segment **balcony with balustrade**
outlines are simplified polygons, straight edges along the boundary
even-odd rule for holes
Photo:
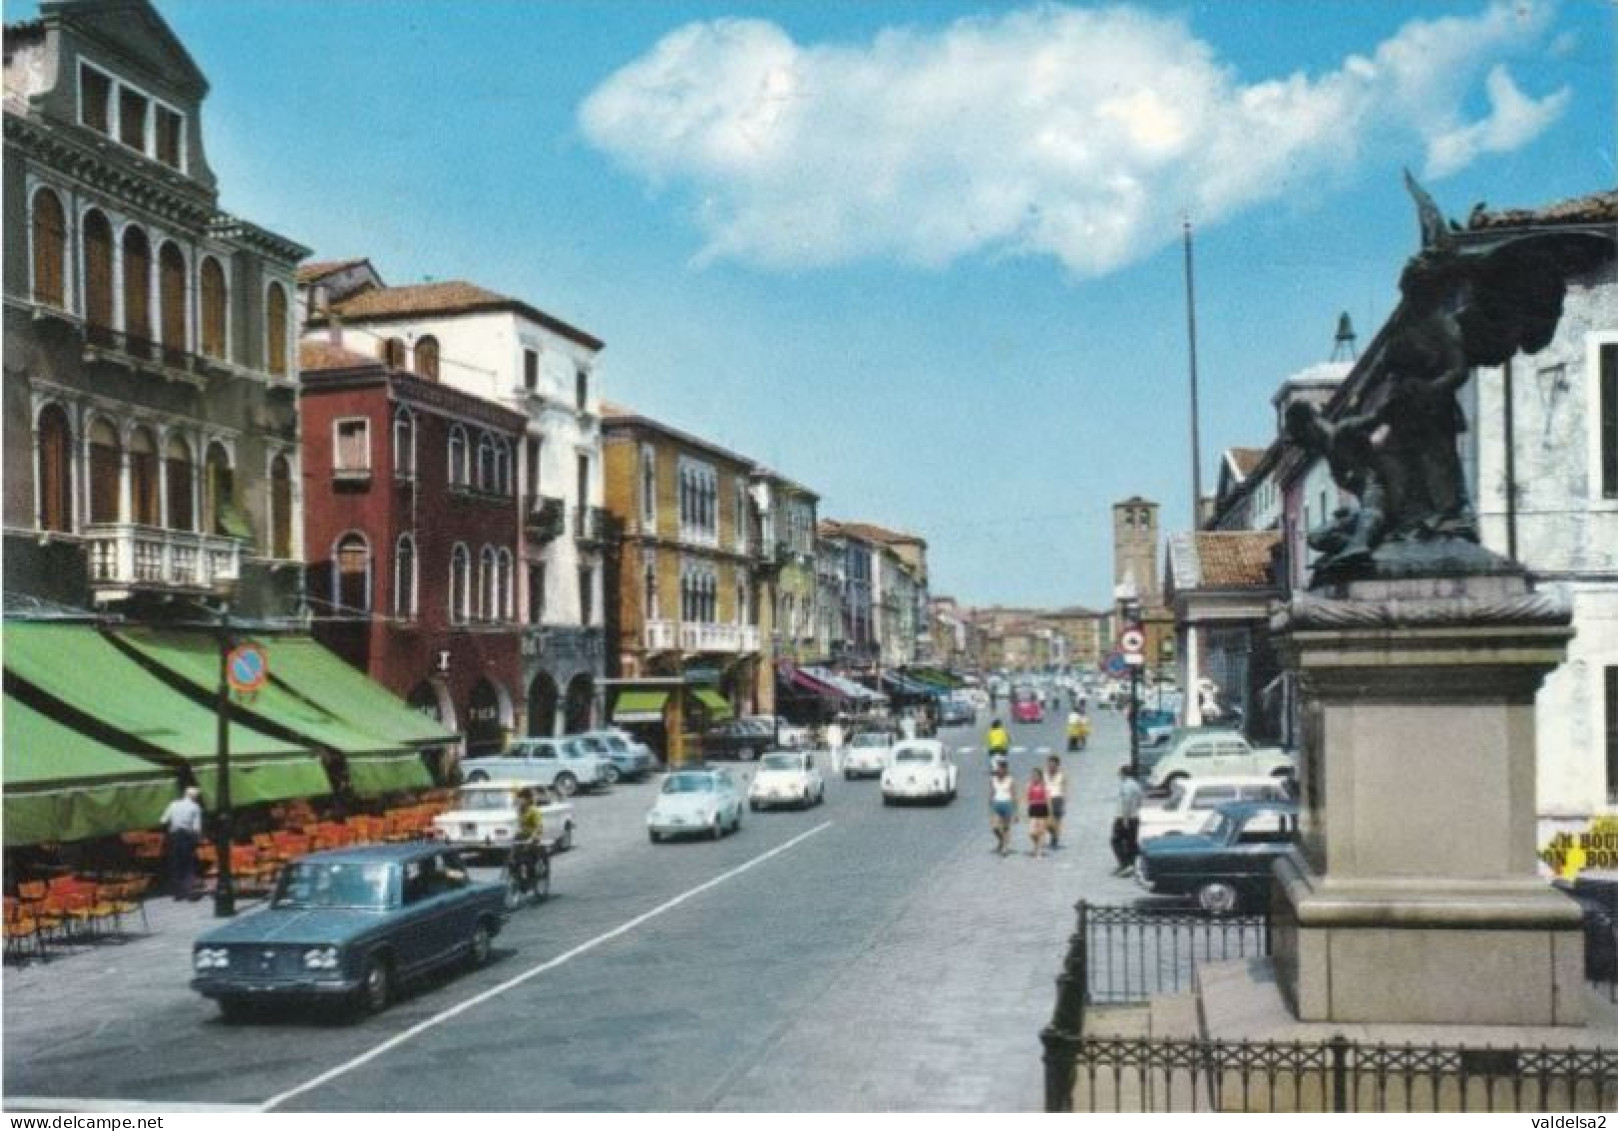
[[[611,514],[605,508],[592,506],[575,506],[573,510],[573,533],[578,542],[587,546],[598,546],[611,540],[613,535]]]
[[[87,525],[84,532],[92,588],[103,598],[141,590],[212,591],[219,582],[239,580],[244,544],[239,538],[121,523]]]
[[[565,504],[561,498],[547,495],[530,493],[524,497],[524,527],[527,538],[538,543],[548,543],[561,535],[564,528]]]
[[[645,647],[648,652],[678,651],[688,653],[706,653],[740,655],[758,651],[760,647],[760,634],[757,626],[715,623],[679,622],[659,619],[645,621],[644,632]]]

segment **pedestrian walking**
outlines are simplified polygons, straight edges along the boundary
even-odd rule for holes
[[[1030,777],[1025,793],[1032,856],[1038,859],[1043,853],[1043,845],[1051,812],[1047,785],[1042,771],[1038,766],[1030,770]]]
[[[167,835],[170,888],[174,900],[201,898],[196,886],[197,849],[202,833],[203,812],[199,800],[201,791],[193,785],[187,788],[182,796],[169,803],[160,819]]]
[[[1065,808],[1066,781],[1059,757],[1053,754],[1047,760],[1045,780],[1050,802],[1050,815],[1047,825],[1051,850],[1058,849]]]
[[[1129,766],[1125,765],[1119,767],[1119,782],[1117,796],[1117,812],[1112,829],[1111,846],[1119,865],[1115,874],[1125,874],[1131,869],[1138,854],[1139,814],[1144,792]]]
[[[826,743],[829,751],[832,765],[833,773],[840,773],[842,768],[842,752],[844,741],[844,729],[840,716],[825,728]]]
[[[1009,772],[1006,759],[997,757],[994,762],[994,768],[990,779],[991,789],[990,797],[991,827],[996,839],[996,850],[1002,858],[1009,853],[1009,838],[1011,826],[1016,819],[1017,805],[1016,784]]]

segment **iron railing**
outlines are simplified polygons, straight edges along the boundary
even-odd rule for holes
[[[1142,1004],[1155,995],[1191,990],[1199,963],[1269,955],[1271,931],[1265,915],[1213,921],[1184,913],[1161,914],[1135,908],[1094,906],[1081,901],[1057,986],[1057,999],[1050,1024],[1043,1031],[1046,1111],[1409,1112],[1557,1112],[1613,1110],[1618,1104],[1618,1048],[1480,1047],[1354,1043],[1339,1035],[1323,1042],[1237,1041],[1086,1035],[1088,1006]]]

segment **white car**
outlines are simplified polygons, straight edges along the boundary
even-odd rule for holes
[[[885,731],[863,731],[853,735],[843,750],[842,771],[846,780],[867,777],[879,777],[887,767],[896,738],[893,733]]]
[[[461,785],[453,807],[433,818],[434,832],[438,839],[469,852],[503,852],[510,848],[517,826],[517,795],[522,786],[506,782],[485,782]],[[571,802],[552,799],[541,789],[542,840],[552,851],[563,851],[573,846],[575,833],[575,814]]]
[[[797,751],[775,751],[764,755],[748,788],[748,805],[753,810],[784,805],[795,805],[805,808],[822,803],[824,799],[824,782],[811,754]]]
[[[1152,791],[1165,789],[1178,779],[1220,776],[1241,776],[1290,777],[1296,773],[1295,759],[1285,751],[1276,747],[1254,748],[1240,732],[1222,728],[1183,728],[1166,754],[1152,763],[1145,787]]]
[[[603,787],[608,784],[604,761],[571,738],[544,738],[531,737],[515,740],[508,750],[500,754],[468,759],[461,766],[468,783],[485,781],[512,782],[548,787],[564,797],[571,797],[577,790]]]
[[[958,782],[958,768],[943,745],[937,740],[918,739],[902,741],[893,747],[891,761],[880,777],[884,805],[890,805],[901,801],[930,800],[947,804],[956,797]]]
[[[1224,804],[1236,801],[1289,801],[1287,785],[1283,780],[1262,776],[1236,776],[1232,777],[1187,778],[1175,780],[1167,799],[1159,803],[1143,805],[1140,811],[1139,842],[1166,835],[1190,835],[1199,833],[1215,809]]]
[[[739,831],[742,823],[743,799],[742,792],[729,772],[722,769],[679,769],[668,774],[646,819],[649,837],[654,844],[660,842],[668,835],[705,835],[718,840],[728,831]]]

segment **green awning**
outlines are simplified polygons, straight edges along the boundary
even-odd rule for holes
[[[272,679],[248,702],[237,701],[232,712],[260,724],[288,732],[307,742],[337,751],[345,755],[399,753],[402,741],[361,730],[319,706],[287,690]],[[117,636],[155,663],[194,686],[200,692],[212,694],[217,685],[219,663],[217,645],[208,635],[138,629],[119,630]],[[273,678],[276,670],[272,659],[270,673]]]
[[[8,847],[51,842],[67,842],[156,826],[164,809],[178,793],[174,772],[119,751],[57,721],[6,694],[3,704],[4,844]]]
[[[363,798],[376,797],[392,793],[430,789],[434,784],[432,777],[416,751],[412,750],[402,754],[353,756],[346,760],[350,784],[355,794]]]
[[[401,746],[441,745],[460,741],[458,735],[408,704],[308,636],[289,637],[263,637],[260,641],[268,653],[270,678],[359,730],[384,737]]]
[[[732,717],[733,713],[729,702],[716,692],[708,688],[696,688],[691,692],[694,698],[708,708],[711,717],[717,721],[723,721]]]
[[[655,723],[663,721],[663,712],[670,693],[664,690],[639,690],[630,689],[619,692],[612,713],[612,721],[628,723]]]
[[[131,750],[152,750],[189,764],[207,799],[215,796],[218,730],[216,712],[161,681],[90,625],[8,622],[3,629],[5,676],[8,686],[17,683],[130,739]],[[329,794],[331,785],[315,753],[305,746],[270,736],[235,721],[229,727],[233,805]],[[205,636],[197,639],[217,679],[217,646]]]

